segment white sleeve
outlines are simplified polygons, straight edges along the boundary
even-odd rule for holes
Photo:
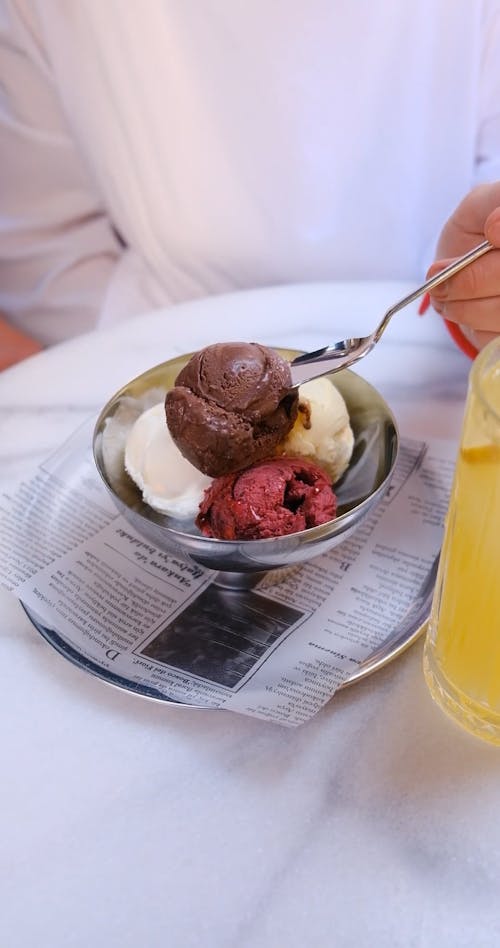
[[[500,0],[485,0],[483,16],[483,49],[479,89],[479,110],[476,149],[475,184],[500,180]]]
[[[474,161],[470,189],[479,184],[500,181],[500,0],[484,0],[483,8],[482,41],[482,52],[478,90],[478,107]],[[435,259],[436,249],[442,228],[440,227],[422,258],[422,276],[426,273],[428,268]]]
[[[112,274],[122,254],[122,247],[100,202],[88,172],[68,132],[53,83],[33,26],[14,0],[0,0],[0,300],[0,309],[12,323],[45,344],[56,342],[92,328],[96,325]]]

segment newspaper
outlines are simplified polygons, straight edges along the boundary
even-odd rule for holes
[[[66,655],[107,680],[143,694],[199,707],[229,709],[288,726],[297,726],[313,716],[407,618],[430,573],[439,551],[457,448],[452,443],[404,440],[388,493],[351,536],[334,549],[282,575],[274,571],[245,593],[219,586],[216,574],[182,556],[157,548],[134,531],[112,503],[95,470],[90,448],[90,424],[81,428],[37,472],[33,478],[0,499],[0,584],[18,597]]]

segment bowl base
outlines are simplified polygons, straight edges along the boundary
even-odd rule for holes
[[[286,566],[264,570],[248,572],[224,571],[216,571],[214,578],[214,584],[222,588],[237,590],[249,590],[253,588],[261,581],[265,579],[265,585],[271,586],[279,583],[301,568],[301,564],[295,564]]]

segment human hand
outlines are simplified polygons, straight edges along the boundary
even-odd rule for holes
[[[442,230],[437,247],[436,260],[429,269],[427,276],[431,277],[441,270],[455,258],[465,253],[486,238],[498,249],[490,251],[435,289],[430,296],[434,309],[446,319],[458,324],[466,338],[478,349],[483,348],[490,339],[500,334],[500,182],[481,185],[472,190],[459,205]]]

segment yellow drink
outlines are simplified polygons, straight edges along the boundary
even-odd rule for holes
[[[444,710],[475,735],[500,744],[500,341],[494,341],[481,355],[473,366],[461,446],[458,457],[436,587],[424,654],[424,672],[432,695]]]

